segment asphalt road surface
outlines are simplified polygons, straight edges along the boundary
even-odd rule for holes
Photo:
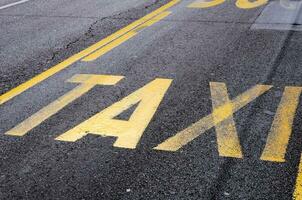
[[[302,146],[302,106],[301,102],[302,84],[302,2],[296,1],[234,0],[230,1],[218,0],[84,0],[1,0],[0,5],[0,199],[188,199],[295,199],[302,200],[302,161],[300,162]]]

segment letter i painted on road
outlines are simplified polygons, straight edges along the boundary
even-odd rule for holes
[[[264,160],[278,162],[285,162],[285,156],[288,144],[292,131],[292,127],[294,119],[298,105],[300,96],[302,91],[302,87],[285,87],[285,89],[280,103],[277,110],[275,117],[269,133],[266,145],[261,157],[261,160]]]
[[[117,138],[113,146],[123,148],[135,149],[143,133],[150,122],[164,96],[172,81],[171,79],[155,79],[155,80],[146,85],[138,90],[107,108],[70,130],[56,138],[56,140],[74,142],[80,139],[88,134],[92,134],[104,136],[111,136]],[[129,120],[124,120],[116,119],[116,117],[136,104],[138,104],[131,116]]]

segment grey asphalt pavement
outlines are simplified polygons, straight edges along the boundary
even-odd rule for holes
[[[295,113],[284,162],[260,159],[265,147],[274,118],[278,117],[277,111],[285,87],[302,87],[302,33],[300,29],[300,10],[290,11],[280,5],[276,1],[251,9],[239,9],[232,0],[217,6],[199,9],[186,7],[194,1],[184,0],[168,9],[171,15],[140,31],[132,38],[91,62],[79,61],[0,105],[0,199],[179,199],[292,199],[295,191],[302,146],[301,107],[299,102]],[[166,4],[170,0],[122,0],[52,0],[33,0],[0,11],[0,94],[4,94],[55,65]],[[173,80],[135,149],[114,147],[115,137],[103,137],[90,133],[75,142],[67,142],[55,140],[58,136],[75,127],[96,114],[146,85],[157,78]],[[217,129],[211,128],[176,152],[154,150],[158,145],[211,113],[213,99],[211,95],[210,83],[225,83],[231,100],[256,85],[264,84],[274,86],[267,92],[233,114],[243,158],[223,156],[218,152]],[[79,84],[65,82],[76,74],[96,74],[125,76],[120,82],[113,86],[96,86],[20,138],[4,134]],[[128,121],[138,105],[118,116],[120,120]],[[293,15],[284,21],[277,21],[281,9]],[[2,1],[0,6],[9,4],[15,1]],[[138,119],[138,124],[144,123]]]

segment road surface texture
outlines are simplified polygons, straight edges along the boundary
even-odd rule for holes
[[[228,1],[220,0],[55,0],[1,0],[0,5],[0,199],[172,199],[273,199],[302,199],[302,166],[300,162],[302,146],[302,106],[300,97],[302,92],[302,5],[300,1],[232,0]]]

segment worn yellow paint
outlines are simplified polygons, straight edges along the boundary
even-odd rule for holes
[[[171,14],[173,12],[169,11],[167,11],[160,13],[160,14],[148,21],[144,23],[135,29],[133,30],[137,32],[138,32],[147,27],[149,27],[165,18]]]
[[[74,142],[89,134],[94,134],[104,136],[109,136],[116,137],[117,139],[114,144],[115,147],[135,149],[144,131],[150,122],[164,96],[172,81],[171,79],[155,79],[155,80],[136,91],[97,114],[70,130],[56,138],[56,140]],[[128,121],[124,120],[114,119],[118,115],[135,105],[138,104],[135,110]]]
[[[7,132],[6,135],[17,136],[24,136],[28,132],[37,126],[50,117],[58,112],[66,106],[90,90],[97,85],[114,85],[120,81],[124,76],[101,75],[83,74],[73,76],[68,82],[79,83],[81,84],[58,99],[48,105],[27,119],[25,120],[15,127]]]
[[[115,40],[107,45],[103,47],[95,52],[82,59],[82,61],[86,61],[86,62],[90,61],[94,61],[94,60],[110,51],[114,48],[118,46],[128,40],[136,35],[137,33],[133,31],[131,31]]]
[[[86,49],[74,55],[62,62],[52,67],[44,72],[40,74],[20,85],[5,93],[0,96],[0,105],[8,101],[18,95],[29,89],[50,77],[66,68],[90,54],[101,48],[106,45],[115,40],[146,22],[151,19],[180,2],[180,0],[173,0],[163,6],[132,23],[116,32]]]
[[[192,8],[207,8],[216,6],[221,4],[225,2],[225,0],[209,0],[211,1],[203,0],[198,0],[188,5],[187,7]]]
[[[281,101],[279,105],[270,131],[268,137],[266,145],[264,150],[261,156],[261,160],[264,160],[278,162],[285,162],[285,157],[286,151],[292,130],[292,127],[297,107],[298,107],[299,99],[302,91],[302,87],[285,87],[285,89]]]
[[[150,26],[164,18],[168,16],[171,12],[168,11],[164,12],[155,17],[139,26],[133,30],[129,32],[117,39],[108,44],[100,49],[96,51],[81,60],[88,62],[93,61],[102,56],[113,49],[118,46],[135,36],[138,32],[139,31],[149,26]]]
[[[232,105],[228,95],[227,89],[225,84],[223,83],[212,82],[210,84],[212,101],[213,111],[212,118],[213,116],[213,123],[216,124],[215,128],[216,132],[219,155],[223,157],[228,157],[241,158],[243,157],[239,140],[235,124],[233,117],[233,113],[234,113]],[[223,110],[217,108],[224,105],[226,105]]]
[[[219,114],[215,121],[213,119],[213,114],[210,114],[198,121],[182,131],[171,137],[153,149],[159,150],[170,151],[176,151],[183,147],[196,138],[204,133],[208,130],[222,122],[230,117],[230,115],[236,112],[270,89],[273,86],[265,85],[257,85],[242,94],[238,96],[228,103],[226,103],[216,108],[212,113],[227,113],[225,114]],[[234,112],[229,112],[231,107]]]
[[[297,177],[296,179],[295,190],[293,195],[293,199],[296,200],[302,200],[302,156],[301,154],[300,161],[298,171]]]
[[[265,5],[266,4],[268,3],[268,0],[258,0],[254,1],[246,0],[237,0],[236,5],[239,8],[246,9],[250,9]]]

